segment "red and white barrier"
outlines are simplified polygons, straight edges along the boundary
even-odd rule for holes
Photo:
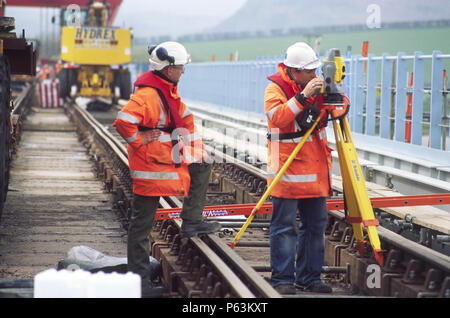
[[[58,79],[43,79],[39,84],[39,89],[40,103],[41,107],[46,108],[54,108],[63,106],[63,101],[59,94],[59,86],[60,84]]]

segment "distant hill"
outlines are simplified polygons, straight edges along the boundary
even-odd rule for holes
[[[358,25],[366,24],[367,19],[374,16],[379,7],[379,20],[381,24],[398,22],[440,20],[450,19],[450,6],[448,0],[360,0],[321,0],[315,1],[307,0],[247,0],[246,4],[230,18],[229,18],[206,32],[233,32],[267,30],[286,30],[294,28],[306,28],[327,26]],[[374,10],[373,5],[379,6]]]

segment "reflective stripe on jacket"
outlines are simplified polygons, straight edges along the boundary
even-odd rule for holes
[[[171,195],[184,196],[188,195],[189,190],[190,178],[187,166],[190,162],[184,160],[183,151],[189,151],[194,143],[198,148],[203,146],[201,139],[195,128],[193,115],[181,100],[177,93],[177,85],[156,76],[146,76],[144,81],[137,80],[136,83],[144,83],[145,85],[140,86],[131,97],[129,101],[118,114],[114,124],[117,130],[127,142],[128,158],[131,176],[133,180],[133,193],[145,196],[167,196]],[[165,129],[156,140],[143,145],[143,139],[139,132],[138,127],[144,127],[148,129]],[[181,127],[175,127],[173,116],[169,112],[177,108]],[[167,128],[173,128],[172,132],[167,132]],[[160,93],[165,90],[164,96]]]
[[[275,197],[286,198],[299,198],[324,197],[332,195],[330,174],[331,170],[331,153],[332,149],[328,147],[325,128],[314,131],[306,141],[303,146],[270,194]],[[272,81],[267,87],[265,93],[265,113],[267,118],[269,131],[274,134],[291,133],[301,130],[295,118],[301,116],[304,106],[297,101],[294,96],[303,89],[289,78],[284,64],[279,63],[278,72],[268,78]],[[303,137],[274,141],[268,140],[268,172],[267,181],[269,186],[298,143]],[[305,106],[309,106],[317,99],[319,109],[324,104],[320,95],[313,98],[308,98]]]

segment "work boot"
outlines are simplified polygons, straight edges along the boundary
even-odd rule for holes
[[[141,287],[141,298],[159,298],[163,297],[165,290],[166,289],[162,286],[158,286],[150,282],[151,283],[145,284]]]
[[[332,288],[321,281],[317,281],[312,283],[306,287],[303,287],[299,285],[296,285],[296,287],[301,289],[304,291],[318,293],[330,293],[332,292]]]
[[[203,219],[196,221],[183,220],[181,230],[181,238],[183,238],[195,236],[199,234],[206,234],[213,233],[218,231],[222,228],[221,227],[220,223],[216,222],[210,222]]]
[[[296,292],[295,288],[293,284],[280,284],[274,287],[274,288],[279,294],[286,295],[296,294]]]

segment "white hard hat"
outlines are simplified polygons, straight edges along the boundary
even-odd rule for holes
[[[150,56],[149,60],[151,68],[158,71],[169,65],[184,65],[190,62],[191,60],[190,56],[183,45],[177,42],[172,41],[168,41],[160,44],[156,46],[150,46],[148,49]]]
[[[298,42],[288,47],[286,52],[286,56],[283,62],[286,66],[295,68],[300,69],[313,69],[317,68],[322,64],[313,49],[307,44],[303,42]]]

